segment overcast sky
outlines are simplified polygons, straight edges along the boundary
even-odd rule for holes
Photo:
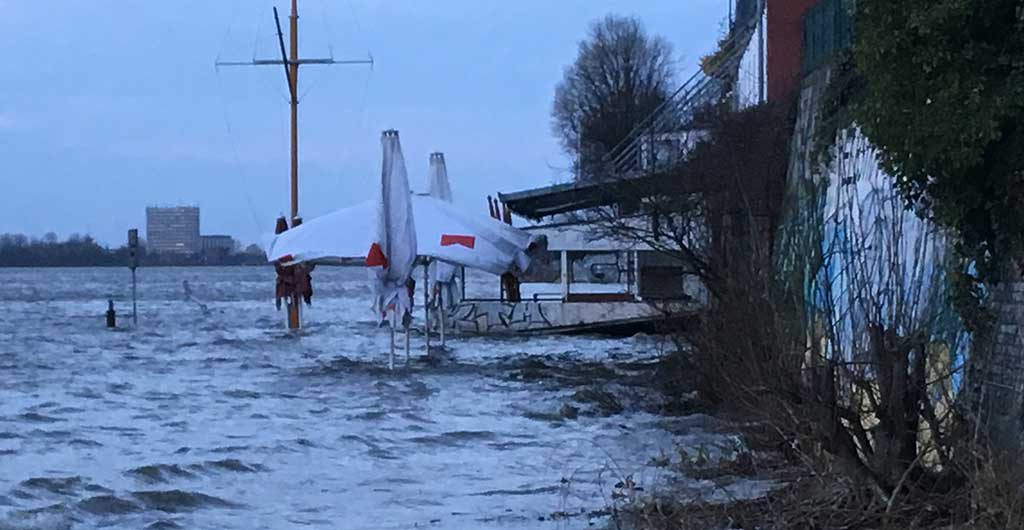
[[[214,61],[278,57],[270,2],[261,0],[0,0],[0,50],[4,51],[0,90],[0,231],[40,236],[52,230],[63,238],[74,232],[90,233],[106,244],[121,245],[128,227],[145,228],[145,205],[199,204],[203,233],[228,233],[247,243],[256,241],[288,207],[288,149],[286,85],[281,67],[213,68]],[[445,151],[457,204],[484,212],[486,194],[541,186],[566,180],[568,161],[550,132],[550,108],[555,86],[592,20],[610,13],[638,16],[651,33],[662,35],[675,46],[680,80],[694,69],[699,57],[712,49],[727,17],[728,0],[300,0],[300,46],[303,57],[363,58],[372,53],[377,65],[372,69],[360,66],[305,66],[300,75],[300,211],[307,219],[367,199],[380,172],[380,130],[399,129],[413,189],[424,189],[429,152]],[[287,0],[277,0],[284,16]]]

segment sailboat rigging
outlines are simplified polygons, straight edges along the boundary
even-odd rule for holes
[[[283,66],[290,96],[289,101],[291,114],[290,129],[290,228],[287,220],[279,219],[276,226],[277,233],[298,226],[302,221],[299,212],[299,174],[298,107],[299,103],[298,90],[299,66],[304,65],[368,65],[373,66],[374,62],[372,56],[366,59],[335,60],[333,56],[326,58],[300,58],[298,47],[298,0],[292,0],[289,21],[289,46],[287,50],[277,8],[273,8],[279,46],[281,55],[280,59],[253,59],[249,61],[217,61],[215,66]],[[278,293],[284,295],[288,313],[288,328],[296,330],[301,328],[301,301],[304,296],[307,300],[311,291],[309,273],[308,269],[278,268]]]

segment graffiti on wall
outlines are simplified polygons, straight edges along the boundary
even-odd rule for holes
[[[544,304],[539,302],[527,301],[517,303],[489,301],[465,301],[452,308],[450,315],[452,326],[457,330],[466,332],[483,333],[519,332],[551,328],[553,324],[545,313]]]

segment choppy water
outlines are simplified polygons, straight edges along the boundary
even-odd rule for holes
[[[613,504],[614,485],[626,476],[653,490],[666,474],[650,462],[673,451],[673,445],[711,441],[698,418],[668,419],[648,412],[642,386],[614,385],[616,400],[601,399],[612,381],[641,377],[662,346],[655,339],[641,336],[628,339],[546,337],[503,339],[470,338],[451,341],[449,351],[389,372],[384,367],[388,336],[369,322],[369,295],[363,271],[348,269],[317,270],[315,307],[306,313],[307,331],[297,337],[281,331],[282,317],[269,301],[273,272],[270,268],[170,268],[140,270],[140,323],[137,329],[108,330],[103,327],[106,294],[115,296],[123,323],[127,323],[127,269],[0,269],[0,528],[403,528],[583,528],[606,525],[602,512]],[[183,299],[182,281],[187,279],[208,312]],[[473,287],[487,289],[497,282],[480,280]],[[413,350],[422,349],[421,339],[413,337]]]

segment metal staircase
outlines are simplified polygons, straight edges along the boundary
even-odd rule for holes
[[[702,68],[687,80],[664,102],[642,121],[617,145],[602,159],[601,168],[604,178],[627,178],[663,171],[685,161],[689,151],[704,137],[699,118],[703,112],[720,103],[727,103],[734,95],[740,63],[757,29],[765,4],[764,0],[758,0],[757,16],[751,16],[745,21],[738,21],[731,32],[730,38],[722,43],[720,49],[729,51],[721,57],[717,57],[711,66]]]

